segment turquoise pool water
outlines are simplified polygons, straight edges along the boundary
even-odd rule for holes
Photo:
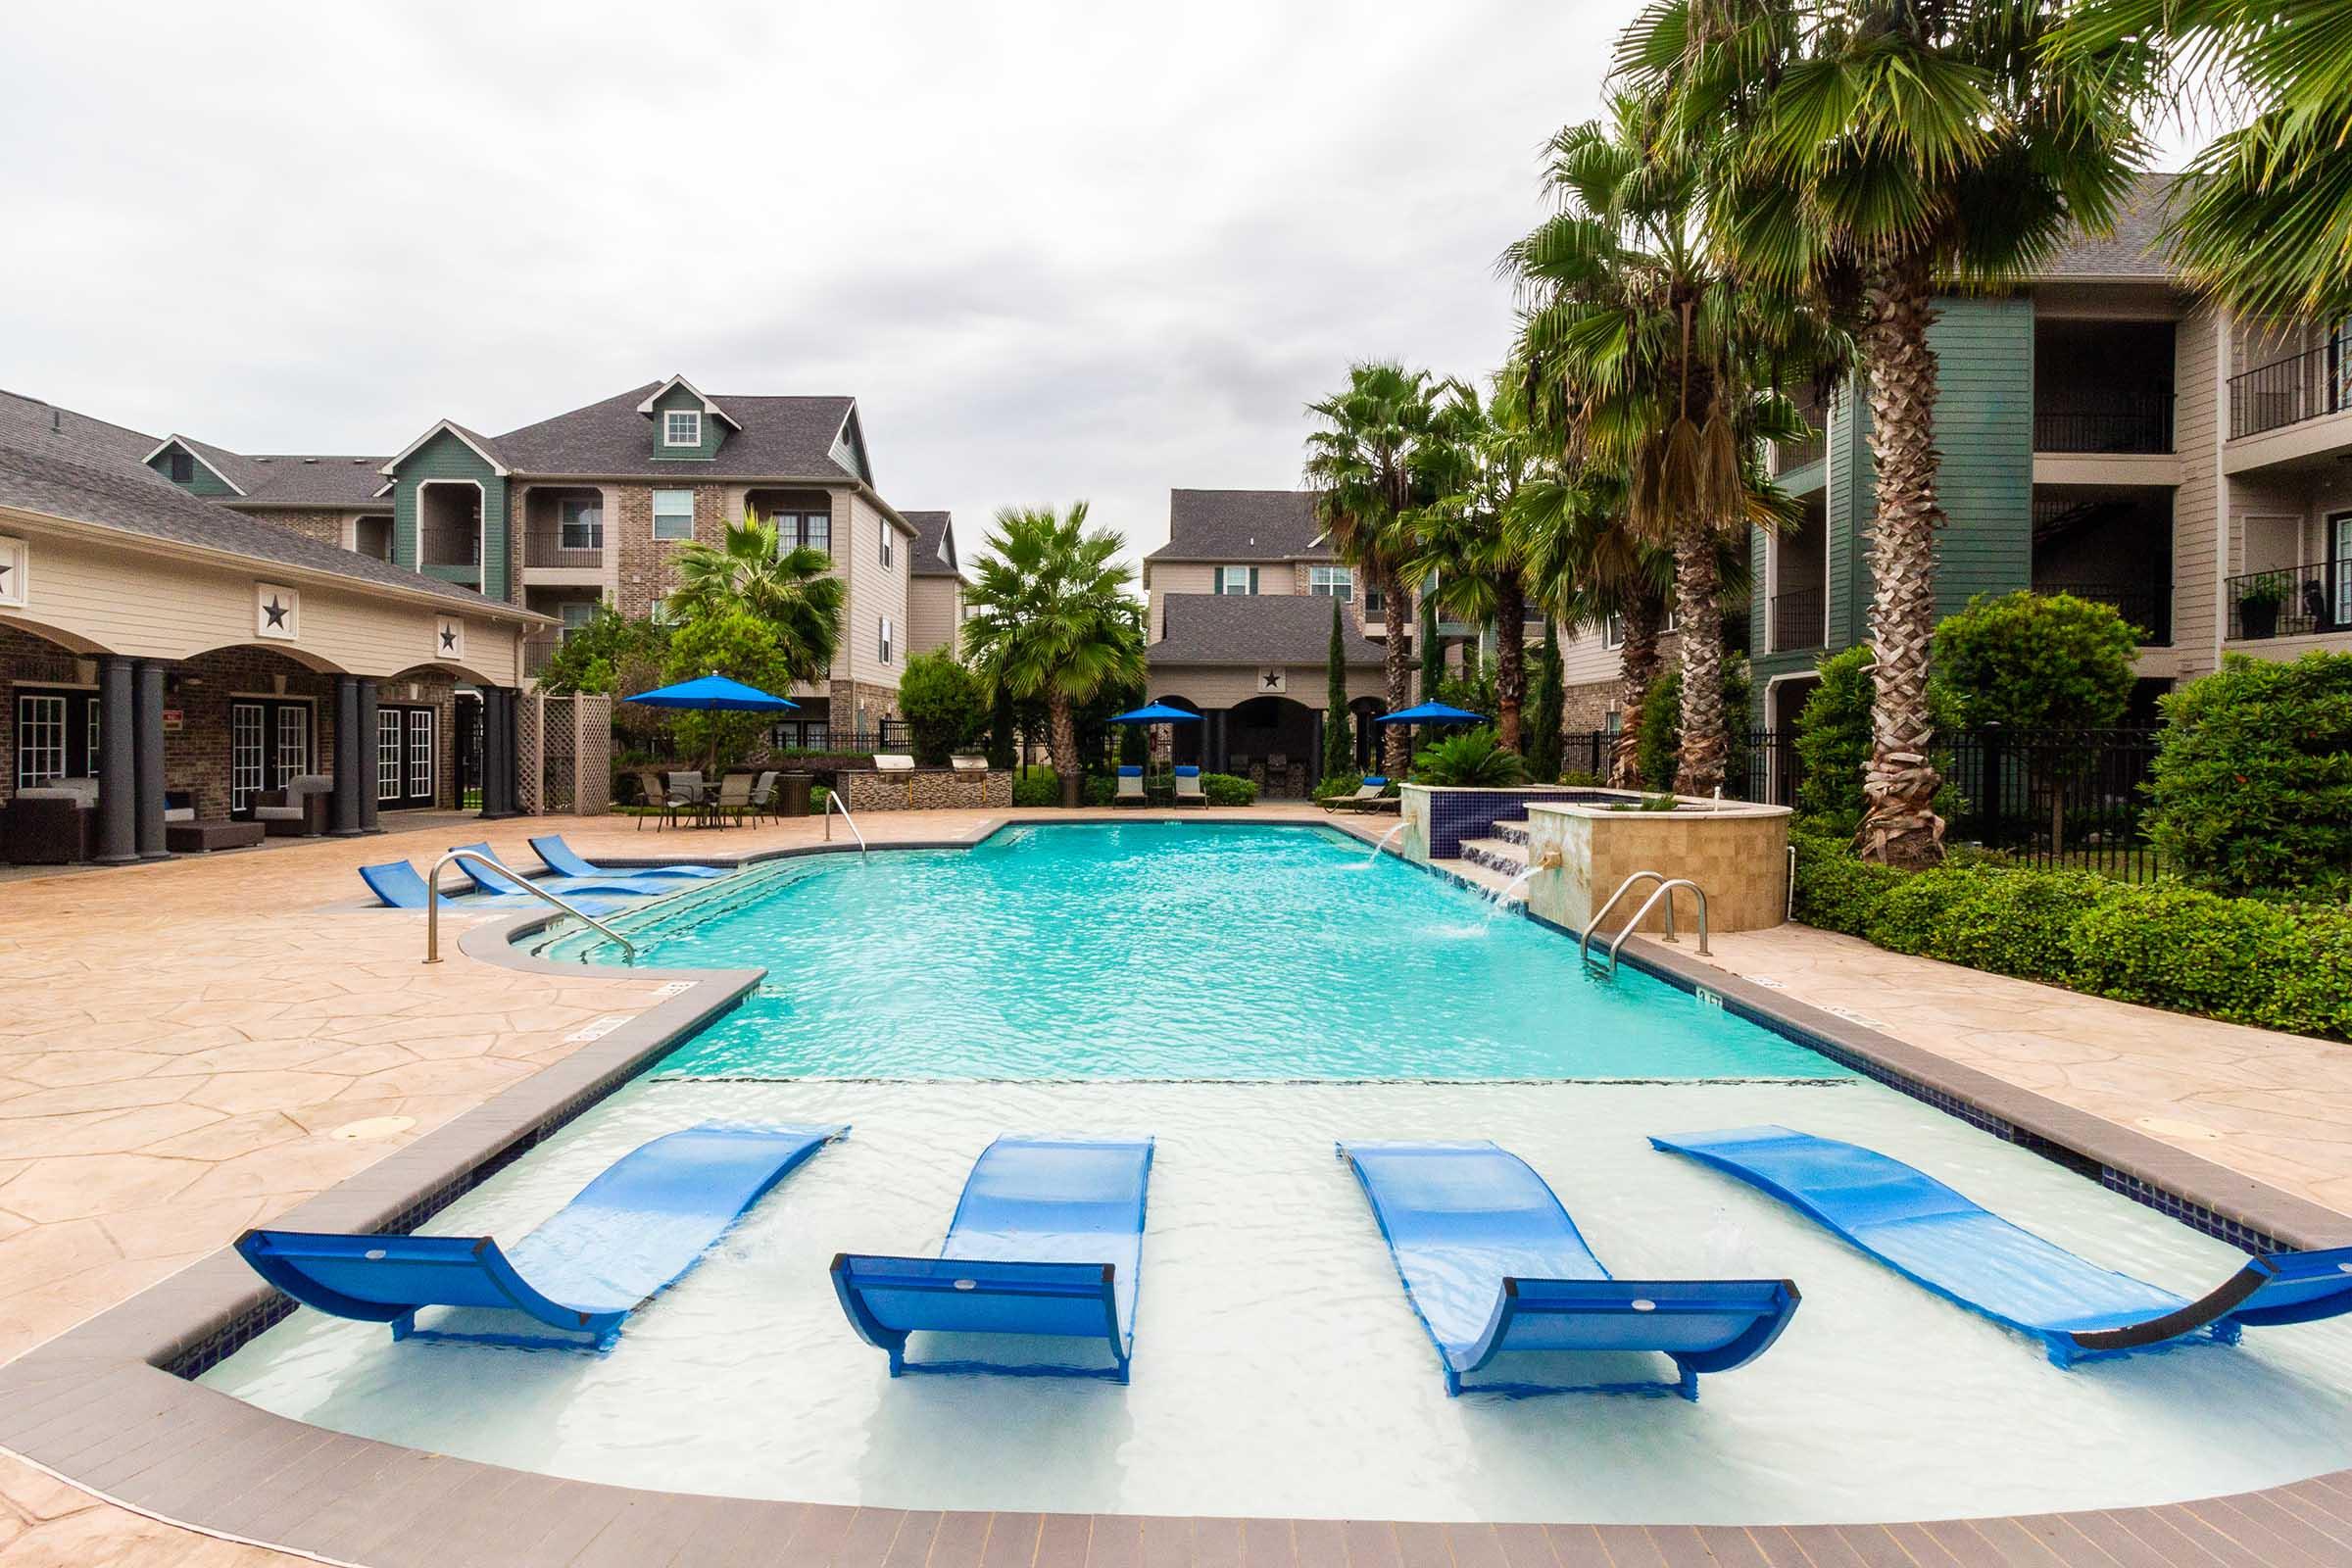
[[[1572,941],[1464,891],[1328,830],[1141,822],[1012,828],[968,851],[896,852],[797,860],[622,921],[646,965],[766,968],[760,993],[659,1064],[660,1077],[1234,1081],[1844,1078],[1825,1057],[1630,968],[1607,980],[1586,973]],[[551,955],[617,962],[611,945],[573,935],[555,942]]]

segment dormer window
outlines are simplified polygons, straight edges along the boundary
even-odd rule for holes
[[[668,447],[700,448],[703,438],[703,413],[699,410],[670,410],[663,414],[663,444]]]
[[[194,475],[194,464],[192,455],[184,450],[174,450],[169,455],[170,477],[173,482],[184,484],[192,482]]]

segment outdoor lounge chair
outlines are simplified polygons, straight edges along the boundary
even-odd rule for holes
[[[1358,788],[1352,795],[1332,798],[1323,803],[1327,810],[1342,810],[1358,811],[1373,808],[1372,804],[1383,799],[1389,782],[1384,775],[1366,775],[1361,781]]]
[[[569,847],[562,835],[532,837],[528,842],[535,854],[549,868],[562,876],[575,879],[704,880],[731,874],[729,868],[690,864],[638,867],[616,870],[601,867],[587,860]]]
[[[253,797],[252,818],[263,824],[268,837],[308,837],[324,835],[330,828],[334,778],[330,775],[303,775],[292,778],[282,789],[262,792]]]
[[[395,1341],[416,1333],[416,1313],[425,1305],[519,1311],[558,1334],[554,1336],[429,1331],[423,1338],[487,1340],[493,1343],[578,1345],[582,1335],[601,1351],[611,1347],[628,1316],[685,1274],[741,1214],[825,1144],[848,1135],[846,1125],[751,1127],[708,1123],[655,1139],[622,1157],[507,1252],[490,1237],[345,1234],[252,1230],[237,1239],[236,1249],[263,1278],[297,1300],[334,1316],[391,1324]]]
[[[888,1352],[892,1377],[910,1370],[1036,1372],[1128,1380],[1152,1141],[1001,1137],[973,1164],[938,1259],[839,1254],[830,1267],[837,1294],[858,1336]],[[1116,1365],[1110,1369],[1025,1365],[970,1360],[915,1363],[905,1357],[908,1335],[914,1331],[1081,1338],[1105,1341]]]
[[[1180,806],[1189,804],[1206,807],[1207,801],[1201,783],[1201,769],[1199,765],[1187,764],[1174,767],[1173,790],[1173,804]]]
[[[535,879],[536,886],[568,899],[577,894],[628,897],[670,892],[677,886],[673,880],[627,873],[581,878],[564,876]],[[491,861],[499,870],[487,870],[471,859],[461,859],[454,864],[481,892],[489,894],[519,894],[522,875],[508,867],[485,841],[450,847],[453,852],[464,851]]]
[[[1702,1134],[1651,1138],[1654,1148],[1690,1155],[1787,1202],[1914,1282],[2000,1324],[2040,1339],[2052,1363],[2065,1368],[2085,1357],[2163,1345],[2203,1330],[2221,1344],[2236,1344],[2244,1327],[2298,1323],[2352,1312],[2352,1248],[2269,1254],[2251,1258],[2235,1275],[2196,1301],[2097,1265],[2011,1223],[1911,1166],[1869,1149],[1767,1125]]]
[[[403,860],[359,867],[359,874],[382,905],[396,908],[421,911],[427,907],[428,882],[409,861]],[[490,909],[548,909],[546,903],[524,894],[491,896],[475,893],[461,897],[445,889],[440,896],[443,906],[475,911]],[[610,899],[567,900],[584,912],[601,914],[614,906]]]
[[[1116,788],[1112,802],[1114,806],[1131,804],[1146,805],[1148,799],[1142,766],[1133,764],[1119,764],[1116,770]]]
[[[1616,1281],[1593,1255],[1552,1191],[1527,1163],[1489,1141],[1470,1143],[1364,1143],[1340,1145],[1372,1207],[1416,1313],[1439,1350],[1448,1396],[1464,1392],[1463,1380],[1505,1352],[1663,1352],[1678,1368],[1677,1392],[1695,1400],[1697,1375],[1735,1369],[1770,1348],[1796,1308],[1799,1293],[1787,1280]],[[1568,1385],[1482,1384],[1471,1390],[1521,1393],[1574,1392]],[[1596,1392],[1623,1386],[1584,1386]]]

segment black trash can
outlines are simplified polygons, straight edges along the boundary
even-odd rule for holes
[[[783,772],[778,775],[775,808],[778,815],[789,816],[805,815],[809,813],[814,775],[807,772]]]

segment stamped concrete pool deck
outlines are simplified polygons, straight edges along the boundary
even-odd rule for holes
[[[422,965],[422,916],[358,907],[357,865],[405,856],[421,865],[456,837],[445,827],[0,884],[0,979],[13,1003],[0,1022],[0,1363],[218,1250],[247,1226],[285,1212],[659,1004],[663,987],[619,970],[556,975],[494,967],[460,954],[452,915],[440,966]],[[2352,1048],[2168,1014],[1884,953],[1850,940],[1790,927],[1716,938],[1714,961],[1729,972],[2338,1212],[2352,1210]],[[1881,1560],[1893,1532],[1501,1531],[1278,1524],[1281,1561],[1544,1564],[1707,1561],[1839,1563]],[[1255,1559],[1266,1522],[1154,1521],[1071,1543],[1058,1520],[810,1509],[794,1526],[829,1544],[794,1562],[1054,1562]],[[2180,1541],[2143,1542],[2130,1530],[2094,1545],[2080,1522],[1983,1528],[1919,1527],[1899,1562],[2352,1561],[2352,1494],[2326,1479],[2296,1490],[2340,1554],[2260,1545],[2264,1529],[2222,1504],[2217,1527],[2184,1508]],[[181,1531],[100,1500],[0,1451],[0,1565],[291,1562],[303,1559]],[[525,838],[558,829],[589,857],[744,855],[817,843],[815,819],[716,832],[640,831],[628,817],[482,823],[475,829],[515,864],[534,864]],[[1053,812],[893,813],[864,823],[875,843],[971,841],[1001,821]],[[1220,819],[1327,820],[1313,808],[1262,807]],[[2253,1530],[2252,1550],[2215,1545]]]

